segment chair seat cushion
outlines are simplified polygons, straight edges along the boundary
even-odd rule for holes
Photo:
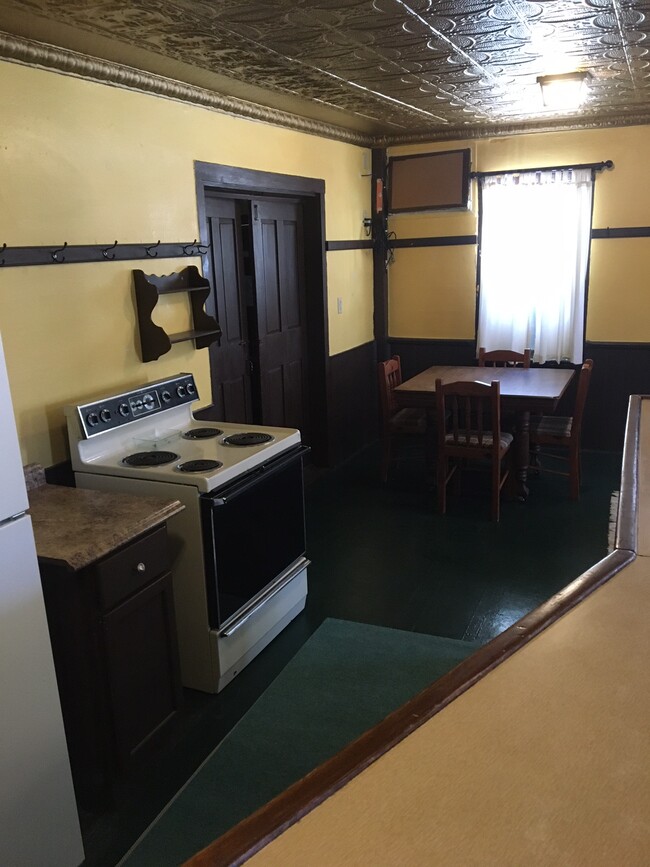
[[[538,435],[541,436],[548,436],[560,438],[570,438],[572,426],[573,418],[569,417],[550,416],[542,415],[542,417],[531,419],[530,434],[532,440]]]
[[[390,418],[389,425],[391,432],[396,433],[408,433],[421,434],[425,433],[426,427],[426,415],[424,411],[416,408],[404,408],[399,410]]]
[[[482,436],[482,443],[479,443],[478,431],[470,431],[468,440],[464,434],[459,434],[458,443],[463,446],[467,445],[479,447],[488,447],[492,445],[493,441],[493,435],[491,431],[483,431]],[[510,446],[513,441],[513,434],[502,431],[499,440],[501,448],[506,448]],[[453,433],[445,435],[445,443],[452,444],[455,442]]]

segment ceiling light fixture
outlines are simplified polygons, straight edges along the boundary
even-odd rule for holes
[[[584,70],[560,74],[540,76],[536,80],[540,86],[544,105],[551,109],[574,109],[581,105],[586,96],[590,74]]]

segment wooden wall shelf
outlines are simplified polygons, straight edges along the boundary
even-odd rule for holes
[[[210,283],[201,276],[196,266],[189,266],[178,272],[163,276],[149,275],[138,269],[133,270],[142,362],[154,361],[170,350],[173,344],[193,339],[196,349],[207,347],[221,336],[221,330],[216,319],[205,312],[204,305],[211,292]],[[160,295],[188,292],[191,308],[193,329],[168,335],[164,329],[154,323],[151,317]]]

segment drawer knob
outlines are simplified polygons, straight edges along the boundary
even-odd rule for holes
[[[144,573],[146,570],[146,566],[144,562],[141,562],[137,564],[136,568],[139,573]]]

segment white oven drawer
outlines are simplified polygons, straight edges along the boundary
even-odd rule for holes
[[[211,636],[218,669],[218,692],[231,681],[248,662],[252,659],[304,608],[307,594],[307,570],[309,560],[301,558],[262,594],[219,631],[213,630]]]

